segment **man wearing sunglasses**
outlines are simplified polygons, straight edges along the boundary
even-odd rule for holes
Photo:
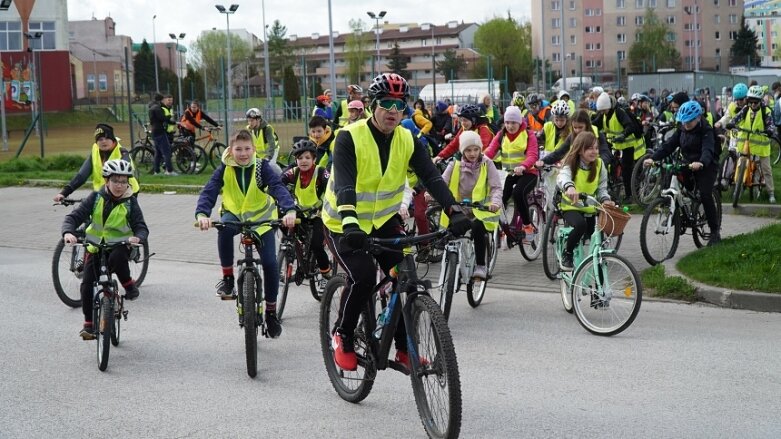
[[[345,299],[335,324],[332,340],[336,365],[345,370],[355,370],[357,366],[353,335],[361,311],[370,298],[376,282],[375,259],[385,274],[404,258],[401,249],[372,256],[366,250],[368,237],[389,238],[403,235],[403,225],[398,214],[407,180],[407,170],[412,169],[431,194],[443,207],[451,221],[449,229],[459,237],[472,227],[471,222],[463,213],[429,157],[427,149],[407,130],[400,126],[409,95],[409,86],[404,78],[394,73],[384,73],[375,77],[369,89],[371,118],[358,121],[341,129],[335,140],[332,171],[325,194],[322,215],[323,221],[330,233],[328,238],[332,247],[336,249],[338,261],[348,275]],[[395,361],[409,369],[404,325],[399,323],[395,337],[397,351]]]

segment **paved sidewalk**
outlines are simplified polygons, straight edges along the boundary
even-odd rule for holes
[[[201,232],[194,227],[194,210],[198,195],[178,195],[142,194],[139,201],[150,229],[150,249],[158,259],[206,264],[211,265],[205,269],[213,271],[215,282],[220,276],[217,258],[216,231]],[[0,234],[2,246],[53,250],[59,237],[62,218],[71,208],[53,205],[52,198],[58,191],[53,188],[8,187],[0,189],[0,203],[3,207],[4,225]],[[558,292],[558,283],[548,280],[543,271],[541,259],[528,263],[515,247],[511,250],[501,249],[493,278],[489,286],[526,291]],[[741,293],[732,292],[728,294],[713,287],[701,286],[703,298],[723,306],[743,307],[756,310],[781,311],[781,295],[771,295],[759,293],[761,300],[736,300]],[[640,250],[639,237],[641,215],[635,214],[627,225],[620,251],[635,267],[639,272],[649,267]],[[735,215],[724,213],[722,235],[729,236],[753,230],[777,221],[772,219]],[[677,260],[696,248],[690,235],[683,235],[675,257],[666,263],[667,267],[673,267]],[[428,277],[436,280],[439,265],[431,265]],[[79,190],[72,198],[85,197],[89,192]],[[153,263],[149,270],[156,269]],[[774,296],[765,301],[765,296]]]

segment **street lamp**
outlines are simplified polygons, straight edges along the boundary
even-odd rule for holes
[[[176,50],[177,54],[176,63],[178,86],[179,114],[183,114],[183,102],[182,97],[181,74],[181,66],[179,48],[179,41],[185,38],[186,34],[181,32],[178,36],[173,33],[169,33],[170,38],[176,41]]]
[[[228,9],[221,5],[215,5],[216,9],[222,14],[225,14],[226,18],[227,30],[227,70],[228,94],[227,111],[230,112],[232,101],[232,78],[231,55],[231,39],[229,22],[229,18],[231,14],[235,13],[239,6],[238,4],[231,4]],[[227,119],[225,123],[228,123]]]
[[[370,18],[375,20],[376,24],[375,28],[376,40],[376,67],[379,68],[380,55],[379,38],[379,21],[386,15],[386,11],[380,11],[378,15],[370,11],[366,12]],[[372,67],[372,78],[376,76],[375,61],[373,58]]]
[[[153,15],[153,54],[154,58],[155,78],[155,91],[159,93],[159,81],[158,64],[156,52],[156,38],[155,23],[156,15]]]
[[[435,44],[434,25],[431,23],[424,23],[420,26],[429,26],[431,30],[432,42],[431,48],[432,64],[432,75],[433,97],[433,102],[436,103],[436,75],[435,52]]]

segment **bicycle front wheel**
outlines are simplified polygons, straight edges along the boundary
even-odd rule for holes
[[[244,274],[242,283],[239,284],[240,287],[239,296],[242,301],[243,322],[245,337],[245,345],[247,372],[250,377],[254,378],[257,373],[257,358],[258,322],[257,318],[258,314],[255,296],[256,288],[256,280],[253,272],[247,271]]]
[[[433,299],[427,295],[417,295],[409,305],[409,315],[408,332],[411,337],[411,348],[408,354],[412,366],[411,381],[420,418],[429,438],[445,438],[458,437],[460,431],[462,403],[459,372],[455,350],[447,323]]]
[[[592,334],[610,336],[620,333],[630,326],[638,314],[642,299],[642,286],[637,273],[633,266],[622,256],[614,254],[601,254],[596,257],[590,256],[580,264],[574,276],[572,286],[572,297],[575,313],[582,326]]]
[[[277,298],[276,313],[278,318],[282,319],[285,307],[287,295],[294,271],[294,259],[285,248],[280,248],[277,255],[277,263],[279,271],[280,287]]]
[[[111,344],[111,333],[114,322],[114,314],[110,300],[104,296],[99,303],[95,305],[96,310],[93,311],[97,345],[97,359],[99,370],[104,371],[107,369]]]
[[[372,305],[367,304],[365,309],[361,313],[353,338],[354,342],[354,349],[358,358],[358,365],[355,371],[343,370],[336,365],[333,354],[332,337],[333,332],[336,328],[340,309],[346,298],[344,294],[347,281],[343,276],[338,275],[331,278],[326,285],[320,307],[320,338],[325,367],[330,381],[339,396],[347,402],[358,403],[367,397],[371,391],[376,373],[376,369],[371,352],[369,337],[373,336],[373,314]]]
[[[440,289],[440,298],[439,305],[446,321],[448,320],[452,304],[453,295],[458,284],[459,271],[458,255],[454,252],[449,252],[445,260],[446,264],[444,282]]]
[[[151,175],[153,170],[154,158],[155,153],[152,148],[144,146],[136,146],[129,152],[136,172],[140,175]]]
[[[779,140],[776,138],[770,138],[771,151],[770,155],[771,165],[777,165],[781,160],[781,144],[779,144]]]
[[[209,163],[209,158],[207,153],[202,147],[198,145],[192,146],[194,154],[194,161],[191,173],[196,174],[201,174],[207,167]]]
[[[84,260],[84,246],[67,246],[61,238],[55,248],[52,261],[52,278],[55,291],[64,304],[73,308],[81,307],[82,303],[81,299],[80,288],[81,280],[83,276]]]
[[[150,254],[149,245],[145,240],[140,246],[132,246],[129,262],[131,277],[137,287],[140,287],[144,280],[148,270]]]
[[[564,309],[569,313],[573,313],[572,292],[567,281],[563,278],[559,279],[560,285],[560,292]]]
[[[672,201],[668,198],[660,198],[649,205],[645,210],[641,224],[640,235],[640,243],[643,256],[650,265],[656,265],[673,257],[677,249],[681,231],[680,224],[680,217],[677,211],[673,212],[671,205]]]
[[[558,229],[560,225],[558,216],[555,212],[551,212],[547,219],[543,234],[542,253],[543,263],[543,267],[545,274],[550,280],[554,280],[559,276],[560,268],[559,262],[556,255],[556,242]]]
[[[661,191],[661,169],[654,167],[644,167],[642,159],[635,164],[635,166],[632,177],[632,197],[634,202],[640,206],[645,207],[658,197]],[[646,156],[646,158],[651,156]]]
[[[544,228],[545,224],[545,216],[543,208],[539,203],[531,203],[529,206],[529,213],[532,225],[534,229],[534,237],[530,240],[524,238],[523,242],[519,244],[519,249],[524,259],[528,261],[532,261],[538,258],[542,250],[543,244],[543,237],[541,232]]]
[[[693,240],[697,248],[701,248],[706,245],[714,231],[710,227],[708,223],[703,204],[700,202],[696,203],[697,208],[693,223],[692,232]],[[721,199],[720,192],[714,190],[712,194],[717,211],[717,219],[720,228],[722,214]]]
[[[186,144],[175,144],[172,148],[172,160],[181,173],[186,174],[193,173],[197,159],[195,151],[193,148]]]
[[[497,262],[498,256],[498,250],[500,245],[501,239],[501,226],[498,226],[494,231],[489,234],[488,241],[488,250],[486,254],[488,258],[487,271],[488,276],[492,275],[492,274]]]

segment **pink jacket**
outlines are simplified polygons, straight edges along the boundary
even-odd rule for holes
[[[539,151],[536,137],[533,132],[527,129],[526,119],[522,119],[520,130],[526,130],[528,141],[527,139],[526,159],[520,164],[526,167],[526,172],[537,175],[538,172],[534,165],[539,158]],[[491,141],[489,145],[484,151],[484,155],[493,160],[493,159],[500,151],[502,139],[506,135],[505,128],[502,128]]]
[[[470,198],[480,172],[480,167],[482,163],[486,163],[487,175],[487,183],[490,189],[490,203],[498,206],[502,206],[502,185],[499,173],[492,161],[482,154],[480,161],[473,163],[461,160],[461,166],[459,182],[459,193],[455,200],[460,202],[465,198]],[[446,184],[450,185],[450,181],[455,161],[449,164],[442,177]]]

